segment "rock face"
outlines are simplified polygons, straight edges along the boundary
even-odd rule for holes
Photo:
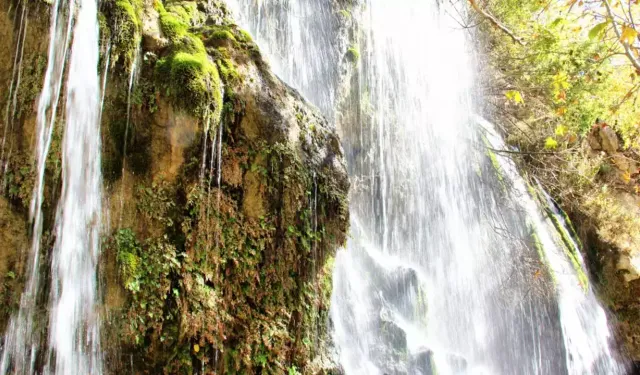
[[[602,150],[608,153],[613,153],[619,150],[619,140],[617,135],[611,127],[604,123],[599,123],[594,125],[587,136],[587,140],[590,146],[593,150],[598,151]]]
[[[110,51],[102,124],[103,144],[103,171],[110,218],[109,231],[105,233],[101,269],[105,306],[103,336],[108,372],[186,374],[283,373],[295,369],[312,373],[309,365],[319,347],[325,347],[331,280],[330,260],[337,248],[344,243],[348,224],[347,194],[349,186],[341,147],[334,124],[329,123],[295,91],[274,76],[249,35],[237,27],[222,3],[206,1],[106,0],[101,3],[102,68]],[[33,154],[30,136],[35,132],[34,107],[43,71],[46,53],[49,4],[38,1],[28,3],[29,22],[17,110],[1,126],[14,146],[7,169],[12,173],[11,188],[3,191],[9,202],[0,201],[0,225],[4,217],[15,217],[16,245],[3,266],[21,280],[20,268],[11,263],[24,254],[26,218],[33,181],[31,169]],[[0,0],[0,35],[6,51],[16,51],[21,7],[14,1]],[[47,172],[45,232],[52,224],[60,185],[59,156],[55,136]],[[0,66],[0,85],[10,87],[13,56]],[[14,287],[2,297],[16,302],[22,288]],[[129,81],[133,70],[135,84],[129,96]],[[3,95],[0,102],[4,109],[8,99]]]

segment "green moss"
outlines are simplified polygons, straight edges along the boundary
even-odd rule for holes
[[[188,31],[190,24],[197,10],[194,3],[171,4],[166,11],[160,2],[156,2],[156,8],[159,12],[162,31],[172,41],[171,51],[169,55],[158,60],[156,64],[156,77],[166,96],[170,98],[175,105],[191,114],[202,118],[210,114],[215,118],[219,118],[222,108],[222,100],[220,76],[215,64],[209,59],[202,41],[199,36]]]
[[[528,223],[529,230],[531,239],[534,247],[538,255],[540,260],[545,266],[548,271],[554,284],[557,285],[557,278],[555,274],[551,269],[542,244],[536,232],[536,228],[530,223]]]
[[[179,15],[184,21],[191,25],[197,25],[203,23],[205,17],[202,13],[198,11],[197,3],[194,1],[172,1],[166,6],[166,11],[172,13]]]
[[[141,23],[142,0],[118,0],[111,3],[111,15],[112,60],[114,63],[120,60],[127,66],[131,65],[141,41],[142,24]]]
[[[240,29],[239,32],[240,35],[238,39],[240,42],[247,43],[252,43],[253,41],[253,40],[250,34],[246,30]]]
[[[561,245],[566,255],[571,262],[579,281],[585,292],[588,290],[589,282],[588,278],[582,267],[577,251],[571,238],[564,225],[559,221],[557,216],[547,207],[546,210],[555,228],[561,239]]]
[[[573,239],[575,240],[578,245],[579,249],[583,249],[583,245],[577,233],[573,224],[568,215],[562,208],[558,207],[559,210],[565,222],[566,226],[569,230]]]
[[[46,56],[36,53],[34,53],[24,57],[22,65],[22,74],[20,82],[20,86],[17,92],[17,96],[16,119],[32,111],[34,101],[36,100],[42,88],[42,82],[46,66],[47,60]]]
[[[486,155],[488,156],[497,178],[504,193],[508,192],[508,187],[507,189],[506,181],[504,176],[504,172],[495,152],[492,151],[490,146],[491,146],[486,136],[482,135],[482,140],[485,145],[486,149]]]
[[[233,42],[235,44],[239,43],[238,42],[233,34],[227,29],[221,29],[214,31],[211,35],[211,39],[218,40],[229,40]]]
[[[194,115],[201,117],[210,111],[214,114],[214,118],[218,118],[222,107],[221,84],[219,75],[215,65],[211,62],[206,54],[200,53],[177,52],[158,61],[156,67],[157,76],[165,90],[164,94],[172,99],[175,104]]]
[[[139,259],[140,246],[132,230],[127,228],[119,230],[115,235],[115,239],[117,254],[117,260],[121,279],[125,288],[130,291],[135,292],[139,291],[140,267],[140,257]]]
[[[189,26],[185,21],[185,20],[171,13],[165,12],[161,12],[160,15],[161,27],[164,34],[167,37],[172,41],[174,41],[187,33]]]
[[[338,12],[345,20],[350,20],[351,18],[351,13],[347,10],[343,9]]]
[[[348,48],[346,55],[348,60],[354,63],[358,62],[358,61],[360,58],[360,52],[357,46],[352,46]]]
[[[236,82],[240,80],[240,77],[233,62],[229,59],[222,58],[222,59],[215,60],[222,78],[225,83]]]
[[[102,39],[110,40],[111,36],[111,32],[107,18],[103,12],[99,10],[98,15],[98,22],[100,35]]]

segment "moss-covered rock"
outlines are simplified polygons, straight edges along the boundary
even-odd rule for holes
[[[249,35],[230,22],[223,6],[183,1],[152,3],[161,32],[153,38],[165,38],[165,45],[143,43],[139,79],[145,86],[135,90],[136,102],[127,104],[121,89],[107,91],[103,126],[111,129],[112,139],[122,132],[121,118],[128,104],[132,109],[130,150],[144,149],[148,155],[148,167],[133,174],[115,175],[108,190],[114,202],[124,199],[124,205],[114,204],[114,231],[107,241],[108,258],[119,276],[106,289],[119,289],[127,301],[111,305],[109,337],[119,337],[121,345],[114,357],[134,355],[135,372],[192,373],[201,367],[219,373],[282,373],[294,367],[302,372],[319,353],[315,346],[325,339],[331,271],[325,264],[345,239],[348,222],[347,199],[348,182],[340,145],[335,129],[297,93],[272,74]],[[114,152],[113,160],[122,159],[120,141],[104,146]],[[127,75],[112,77],[110,87],[124,87]],[[142,15],[155,16],[144,3]]]

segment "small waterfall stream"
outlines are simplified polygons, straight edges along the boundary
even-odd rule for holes
[[[576,249],[565,250],[558,230],[540,208],[544,201],[533,199],[512,162],[488,150],[505,146],[489,124],[475,117],[473,51],[468,31],[461,29],[452,16],[466,11],[461,4],[457,10],[450,3],[419,0],[365,0],[362,5],[362,35],[355,44],[359,49],[357,100],[351,121],[341,128],[351,181],[351,235],[346,248],[338,252],[335,262],[331,317],[338,360],[347,374],[625,374],[624,366],[612,349],[606,316],[587,281]],[[339,37],[335,32],[338,16],[333,2],[305,0],[229,0],[271,61],[277,74],[333,118],[342,56],[334,49]]]
[[[100,89],[98,71],[98,36],[97,5],[95,0],[66,1],[55,0],[51,6],[52,11],[47,68],[38,106],[36,158],[37,177],[34,189],[30,215],[33,225],[32,245],[25,289],[21,297],[20,310],[11,320],[6,333],[0,369],[3,374],[32,374],[40,371],[35,361],[44,360],[44,374],[102,374],[99,328],[100,319],[96,309],[98,297],[96,269],[99,250],[102,208],[102,185],[100,155]],[[43,224],[42,210],[46,160],[49,153],[59,102],[70,44],[69,66],[66,72],[64,130],[62,145],[62,191],[58,203],[54,228],[56,238],[51,258],[50,316],[46,320],[37,309],[37,297],[41,290],[40,274],[42,270],[40,265]],[[41,336],[48,319],[48,346]]]
[[[49,349],[50,353],[47,372],[58,374],[102,374],[99,327],[99,317],[96,308],[98,298],[96,268],[99,254],[102,213],[102,190],[100,125],[98,121],[100,114],[100,87],[98,71],[99,45],[96,0],[81,0],[76,16],[66,89],[66,110],[64,136],[62,144],[62,169],[63,185],[56,218],[56,241],[52,255],[51,274],[52,281],[50,301]]]

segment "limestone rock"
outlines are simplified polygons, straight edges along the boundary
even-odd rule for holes
[[[142,21],[142,30],[143,46],[146,51],[150,51],[156,53],[160,52],[163,49],[168,46],[169,42],[162,34],[158,11],[148,2],[146,2],[143,12]]]
[[[604,151],[608,153],[613,153],[619,150],[619,140],[617,135],[611,127],[604,123],[599,123],[593,126],[587,137],[587,141],[592,150],[597,151]]]

